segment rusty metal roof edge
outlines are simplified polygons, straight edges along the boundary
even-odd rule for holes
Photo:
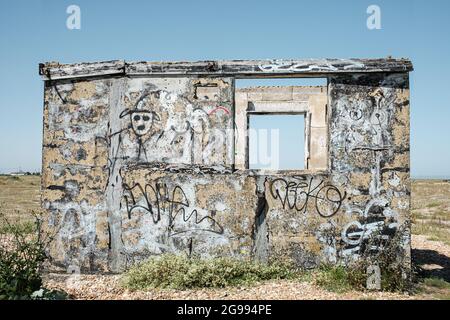
[[[256,60],[216,60],[194,61],[133,61],[115,60],[96,62],[89,62],[69,64],[62,64],[55,62],[39,63],[39,73],[44,80],[51,80],[112,75],[155,75],[204,75],[254,77],[287,76],[312,76],[332,74],[351,73],[400,72],[409,72],[414,70],[411,60],[404,58],[395,59],[391,58],[365,59],[333,59],[325,58],[323,59],[278,59]]]

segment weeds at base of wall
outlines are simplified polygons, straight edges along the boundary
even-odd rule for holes
[[[317,270],[309,271],[300,270],[288,263],[274,263],[266,265],[248,261],[235,260],[227,258],[204,260],[172,255],[164,255],[159,257],[152,258],[131,268],[121,279],[121,285],[131,290],[162,289],[176,289],[181,290],[195,288],[220,288],[232,286],[247,286],[270,280],[278,280],[282,279],[305,282],[309,282],[329,291],[341,293],[351,291],[365,291],[367,276],[365,270],[353,267],[322,265]],[[395,280],[396,274],[386,276],[382,284],[382,291],[405,291],[405,285],[401,285]]]
[[[45,235],[42,226],[42,222],[40,216],[33,212],[35,222],[15,223],[9,221],[4,214],[0,213],[0,300],[22,300],[27,299],[46,300],[65,299],[66,295],[62,292],[42,288],[42,279],[40,273],[43,263],[47,260],[46,248],[51,239]]]
[[[282,279],[294,279],[302,273],[288,262],[275,262],[267,265],[251,261],[227,258],[202,259],[195,257],[190,257],[168,254],[157,257],[151,258],[142,263],[131,268],[122,278],[122,285],[132,290],[139,290],[151,288],[162,288],[179,289],[225,287],[229,286],[248,285],[267,280]]]
[[[381,230],[372,233],[360,243],[360,249],[357,253],[357,258],[350,258],[346,261],[342,261],[342,265],[321,265],[317,270],[311,271],[312,282],[321,287],[327,290],[335,292],[344,292],[352,290],[362,291],[366,291],[368,286],[368,278],[371,276],[367,272],[375,267],[379,270],[379,274],[375,275],[380,291],[412,293],[417,289],[418,280],[416,268],[411,265],[411,261],[409,256],[404,254],[404,245],[407,238],[409,238],[410,226],[406,223],[397,227],[397,231],[386,240]],[[338,234],[333,236],[337,238]]]
[[[403,224],[397,228],[397,230],[388,241],[383,240],[381,229],[379,232],[375,232],[365,241],[361,247],[359,258],[355,261],[347,263],[345,275],[341,273],[345,271],[339,271],[340,266],[335,268],[331,274],[336,274],[338,279],[337,283],[341,282],[351,287],[362,290],[367,287],[367,281],[368,277],[367,270],[374,266],[378,267],[380,273],[375,277],[378,277],[381,291],[400,292],[412,293],[415,289],[415,285],[417,281],[417,272],[411,262],[410,256],[404,254],[404,243],[406,238],[409,238],[410,228],[409,224]]]
[[[368,276],[366,272],[365,263],[348,266],[323,265],[316,270],[312,272],[311,278],[313,283],[329,291],[341,293],[351,291],[367,291],[367,278]],[[413,293],[415,284],[411,281],[405,278],[400,270],[393,268],[381,268],[381,291],[396,292],[400,292]]]
[[[343,266],[338,266],[324,265],[319,267],[317,271],[312,271],[312,282],[316,285],[329,291],[341,293],[353,290],[358,290],[362,291],[366,289],[365,288],[366,274],[360,270],[350,269]]]
[[[151,258],[133,267],[124,274],[121,280],[121,285],[131,290],[162,289],[176,289],[181,290],[195,288],[220,288],[232,286],[244,286],[253,285],[264,281],[284,279],[311,283],[329,291],[342,293],[354,290],[359,291],[366,291],[367,272],[361,267],[321,265],[317,270],[309,271],[300,270],[288,262],[278,263],[273,263],[266,265],[250,261],[246,261],[227,258],[220,258],[204,260],[197,258],[167,254],[161,256]],[[405,285],[401,284],[396,280],[397,274],[383,274],[382,291],[404,291]]]
[[[122,285],[131,290],[143,290],[151,288],[161,288],[180,289],[222,287],[241,285],[251,285],[262,281],[284,279],[310,282],[327,290],[337,292],[344,292],[352,290],[365,291],[368,277],[367,270],[369,266],[378,265],[380,272],[380,286],[382,291],[412,292],[414,285],[413,281],[414,273],[410,267],[410,263],[406,263],[403,255],[401,246],[409,229],[402,226],[389,241],[381,246],[379,236],[375,234],[367,240],[360,253],[360,258],[356,261],[342,265],[323,265],[312,271],[301,270],[289,261],[274,261],[268,264],[263,264],[258,262],[228,258],[201,259],[197,257],[191,257],[167,254],[151,258],[133,267],[125,273],[122,279]],[[374,252],[373,247],[383,248]]]

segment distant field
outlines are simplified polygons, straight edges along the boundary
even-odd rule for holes
[[[31,217],[30,213],[34,210],[35,211],[40,209],[40,176],[0,176],[0,210],[10,218],[23,220],[29,220]]]
[[[412,201],[411,208],[413,220],[413,234],[423,235],[427,236],[430,240],[438,240],[450,245],[450,182],[441,180],[414,180],[412,184]]]

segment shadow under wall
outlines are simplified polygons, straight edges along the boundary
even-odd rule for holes
[[[420,268],[419,275],[422,277],[433,277],[440,278],[446,281],[446,282],[450,282],[450,258],[436,251],[425,249],[412,249],[412,260],[414,264]]]

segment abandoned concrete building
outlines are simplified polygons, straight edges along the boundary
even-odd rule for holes
[[[313,268],[322,263],[346,263],[360,258],[364,251],[379,251],[401,232],[398,247],[403,263],[410,263],[409,72],[414,69],[408,59],[380,59],[243,60],[184,62],[135,62],[115,61],[73,64],[46,63],[39,66],[45,83],[42,180],[42,205],[47,214],[46,225],[55,236],[50,249],[53,264],[64,267],[77,266],[83,271],[121,271],[144,258],[165,253],[177,253],[204,257],[227,256],[265,261],[282,257],[291,259],[304,268]],[[249,165],[249,118],[259,114],[303,115],[304,124],[304,167],[296,170],[251,169]],[[235,79],[300,78],[326,78],[326,86],[302,86],[235,88]]]

